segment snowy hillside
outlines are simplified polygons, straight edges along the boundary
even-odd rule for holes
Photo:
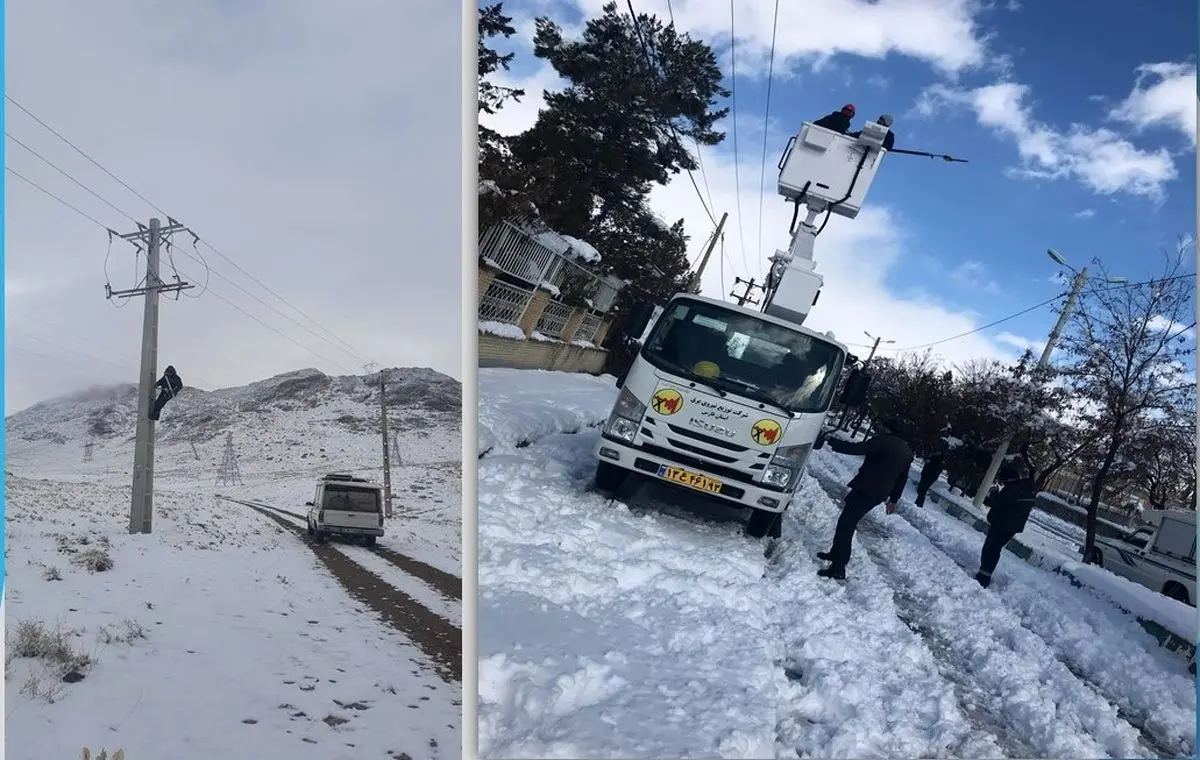
[[[896,516],[877,510],[862,521],[845,583],[817,578],[816,552],[827,549],[840,508],[829,492],[854,468],[854,459],[817,451],[801,490],[805,504],[787,512],[781,540],[753,541],[717,509],[705,514],[668,505],[645,494],[627,505],[590,492],[594,444],[617,392],[611,378],[483,369],[480,379],[479,561],[480,753],[492,757],[1113,757],[1192,756],[1196,738],[1196,693],[1185,662],[1162,648],[1133,618],[1104,597],[1073,586],[1066,578],[1007,555],[988,591],[971,579],[983,536],[940,510],[911,506],[911,491]]]
[[[303,535],[303,510],[319,474],[346,472],[381,478],[378,377],[335,377],[304,369],[242,387],[208,392],[189,388],[168,404],[157,427],[154,532],[131,537],[127,532],[136,409],[134,385],[99,388],[36,405],[7,418],[7,727],[10,758],[78,757],[82,746],[124,748],[127,757],[460,757],[461,559],[461,389],[457,381],[427,369],[391,369],[386,371],[395,512],[375,550],[338,542],[316,546]],[[215,485],[230,433],[242,482]]]

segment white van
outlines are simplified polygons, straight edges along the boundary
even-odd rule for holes
[[[1189,605],[1196,606],[1196,512],[1184,510],[1153,510],[1143,513],[1144,524],[1119,539],[1097,536],[1090,560],[1096,564],[1139,584]]]
[[[344,474],[327,474],[318,481],[313,501],[307,502],[307,532],[318,542],[322,542],[330,535],[360,540],[365,546],[373,546],[377,538],[384,535],[383,498],[383,487],[366,479]]]

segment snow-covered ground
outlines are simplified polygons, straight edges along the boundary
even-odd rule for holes
[[[232,389],[234,414],[216,394],[181,397],[166,408],[159,430],[153,534],[128,535],[132,416],[120,400],[70,400],[10,417],[7,467],[6,714],[7,758],[80,757],[81,747],[123,749],[127,757],[460,758],[461,684],[440,673],[429,653],[348,592],[302,537],[252,509],[215,498],[221,493],[301,512],[320,473],[351,470],[374,477],[379,475],[379,442],[369,423],[378,412],[361,383],[339,381],[308,401],[265,400],[262,389]],[[460,576],[461,519],[458,415],[400,403],[393,407],[402,465],[393,467],[397,511],[379,545]],[[330,545],[454,626],[461,626],[461,606],[363,547]],[[214,485],[227,429],[232,432],[243,484]],[[79,430],[103,413],[119,433],[96,437],[91,461],[82,462]]]
[[[484,757],[800,757],[990,757],[1005,756],[1110,757],[1193,755],[1196,731],[1196,687],[1182,660],[1161,648],[1130,614],[1059,575],[1007,555],[991,589],[983,590],[972,579],[981,539],[975,530],[939,511],[904,504],[896,516],[876,511],[863,520],[845,584],[820,580],[815,553],[827,548],[840,507],[822,487],[844,482],[856,460],[818,451],[802,487],[806,505],[789,512],[777,543],[744,538],[740,524],[637,500],[633,508],[589,492],[597,430],[617,393],[611,379],[552,373],[480,371],[481,460],[479,464],[479,740]]]

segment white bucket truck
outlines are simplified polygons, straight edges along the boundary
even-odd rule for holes
[[[789,250],[775,252],[761,311],[683,292],[671,298],[645,333],[649,315],[626,326],[628,337],[646,336],[629,369],[619,381],[620,393],[595,448],[597,490],[618,493],[632,477],[649,478],[701,493],[752,511],[745,532],[754,537],[779,536],[782,513],[791,506],[809,455],[820,433],[848,356],[845,345],[802,324],[817,299],[823,280],[815,271],[813,244],[821,228],[815,222],[822,212],[855,219],[884,155],[885,127],[869,121],[856,139],[807,123],[790,142],[779,165],[778,193],[807,209],[807,219],[794,230]]]

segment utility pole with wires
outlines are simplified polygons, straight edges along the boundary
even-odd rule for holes
[[[392,507],[391,480],[391,472],[386,395],[386,370],[380,368],[379,375],[380,401],[380,415],[383,473],[384,505],[384,516],[389,519],[393,516]],[[378,364],[374,362],[370,362],[363,367],[370,374]]]
[[[733,290],[731,290],[730,295],[738,300],[738,306],[743,306],[748,303],[752,305],[759,305],[760,302],[752,299],[750,293],[753,289],[764,290],[764,285],[760,284],[756,284],[755,277],[747,281],[739,277],[735,277],[735,284]],[[739,284],[744,285],[744,292],[740,295],[735,292]]]
[[[158,218],[150,218],[148,227],[138,224],[138,231],[116,236],[132,243],[140,250],[143,243],[146,253],[146,272],[143,285],[125,290],[115,291],[106,283],[107,298],[127,299],[141,295],[145,297],[137,405],[138,411],[135,440],[134,464],[129,527],[130,533],[152,533],[154,446],[155,426],[149,415],[157,372],[156,368],[158,335],[159,297],[161,293],[178,293],[194,287],[176,277],[174,283],[164,283],[160,275],[160,247],[176,233],[190,230],[168,216],[168,224],[164,228]]]
[[[896,342],[893,340],[884,340],[880,337],[871,335],[868,331],[864,331],[864,335],[873,340],[874,342],[868,355],[861,365],[861,369],[865,371],[873,359],[881,343],[891,344]],[[854,428],[851,435],[857,435],[862,423],[866,416],[866,408],[864,407],[857,416],[854,423]],[[849,407],[844,412],[842,419],[836,429],[844,429],[841,425],[849,420]]]
[[[237,457],[233,444],[231,431],[227,431],[224,454],[217,478],[217,485],[243,484],[238,464]]]
[[[693,276],[688,290],[693,294],[701,292],[701,279],[710,257],[722,233],[723,228],[728,216],[728,212],[724,212],[721,217],[712,235],[708,241],[696,271]]]

